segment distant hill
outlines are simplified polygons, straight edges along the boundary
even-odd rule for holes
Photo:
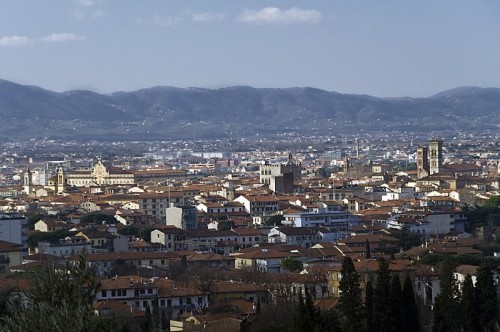
[[[72,91],[57,93],[33,86],[21,85],[0,79],[0,115],[3,120],[0,124],[1,134],[5,139],[45,137],[86,139],[94,137],[104,139],[174,139],[190,137],[194,134],[199,138],[252,135],[257,133],[268,134],[290,131],[296,131],[306,134],[322,134],[360,129],[374,130],[395,128],[416,131],[467,129],[480,126],[484,128],[497,128],[500,123],[500,88],[463,87],[441,92],[429,98],[381,98],[365,95],[343,94],[311,88],[260,89],[244,86],[240,86],[218,89],[155,87],[129,92],[117,92],[105,95],[87,91]]]

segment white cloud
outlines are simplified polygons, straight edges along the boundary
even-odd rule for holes
[[[245,10],[241,17],[241,21],[258,24],[271,23],[280,23],[284,24],[297,23],[313,23],[317,22],[321,19],[322,15],[319,11],[302,9],[295,7],[285,10],[275,7],[266,7],[257,11],[253,10]]]
[[[84,38],[85,37],[81,36],[71,33],[53,33],[53,34],[40,38],[40,41],[47,42],[61,42],[74,41],[83,40]]]
[[[0,37],[0,46],[24,46],[32,43],[31,39],[25,36],[20,36],[14,35],[12,36],[8,36]]]
[[[148,24],[160,26],[172,26],[187,22],[192,22],[190,21],[199,22],[219,21],[225,18],[225,14],[205,12],[199,13],[194,13],[189,10],[179,12],[176,16],[169,16],[165,17],[158,15],[153,16],[152,18],[148,20],[138,19],[135,21],[139,24]]]
[[[75,8],[73,11],[73,15],[76,19],[81,20],[88,18],[96,18],[105,16],[106,12],[103,8],[99,6],[98,2],[100,3],[103,1],[91,0],[75,0]]]
[[[193,21],[202,22],[215,21],[222,20],[226,17],[222,14],[216,13],[203,12],[205,13],[193,13],[192,16],[191,15]]]
[[[78,6],[85,7],[90,7],[94,5],[96,3],[92,0],[76,0],[75,2]]]

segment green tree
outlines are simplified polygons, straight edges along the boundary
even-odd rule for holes
[[[47,216],[46,215],[46,214],[37,213],[37,214],[30,215],[27,220],[29,230],[33,230],[34,228],[34,226],[37,222]]]
[[[372,284],[369,280],[366,285],[365,296],[365,329],[366,331],[370,331],[373,326],[373,288]]]
[[[475,331],[478,329],[476,315],[477,315],[475,307],[475,298],[473,281],[471,276],[467,275],[464,280],[462,288],[462,292],[461,305],[463,309],[464,316],[463,317],[463,328],[465,332],[471,331]]]
[[[433,312],[433,322],[432,331],[435,332],[460,331],[462,324],[462,317],[463,317],[460,304],[460,294],[457,281],[453,274],[455,267],[452,260],[449,258],[445,258],[441,264],[440,283],[440,294],[436,297]]]
[[[281,267],[293,273],[301,271],[303,268],[303,263],[299,260],[295,258],[291,257],[290,257],[283,259],[281,262]]]
[[[28,246],[32,248],[34,248],[38,246],[38,242],[43,241],[54,242],[64,238],[68,236],[72,236],[76,234],[76,232],[71,232],[67,230],[56,230],[58,231],[50,232],[37,232],[33,233],[28,236]]]
[[[338,318],[336,312],[332,310],[322,312],[321,310],[315,307],[309,289],[304,288],[305,298],[302,294],[302,290],[299,291],[298,300],[294,310],[293,318],[294,326],[294,330],[302,332],[303,331],[324,332],[332,331],[330,332],[338,331],[338,325],[339,327]]]
[[[477,307],[477,317],[480,328],[487,331],[490,330],[495,330],[499,328],[497,319],[498,317],[498,301],[495,284],[493,279],[493,275],[490,267],[482,265],[478,270],[475,288],[475,300]]]
[[[138,227],[132,225],[128,225],[124,227],[119,229],[118,232],[121,235],[130,235],[139,236],[140,230]]]
[[[266,220],[265,224],[269,226],[280,226],[282,221],[283,219],[284,221],[284,216],[280,214],[275,214],[277,215],[272,216]]]
[[[346,256],[343,260],[341,270],[342,277],[340,281],[339,288],[340,292],[339,305],[338,305],[341,316],[343,329],[346,331],[360,331],[362,322],[359,314],[362,308],[361,299],[361,292],[358,273],[355,269],[352,259]]]
[[[94,224],[96,223],[101,224],[103,221],[108,224],[115,224],[117,221],[114,217],[113,215],[103,213],[99,212],[92,212],[85,215],[80,218],[80,223],[83,224]]]
[[[21,292],[19,296],[8,304],[8,315],[2,318],[2,331],[74,331],[78,332],[91,331],[100,331],[102,326],[107,326],[106,331],[123,331],[123,325],[118,322],[111,322],[94,314],[93,307],[93,302],[100,285],[96,274],[87,264],[86,255],[82,254],[79,260],[74,264],[68,262],[63,266],[57,266],[50,264],[39,270],[33,275],[31,288]]]
[[[392,331],[403,331],[403,308],[405,305],[404,301],[403,296],[400,279],[398,274],[394,274],[391,279],[390,289],[389,296],[389,304],[393,323],[392,324]]]
[[[404,302],[402,316],[402,331],[412,332],[416,332],[420,331],[420,324],[418,308],[414,292],[413,283],[409,276],[406,276],[404,281],[403,288],[403,300]]]
[[[371,258],[371,254],[370,245],[368,239],[366,239],[365,250],[365,258],[367,259]]]
[[[379,258],[379,267],[377,271],[377,277],[376,286],[374,290],[373,320],[374,322],[373,327],[373,331],[390,331],[393,324],[392,319],[390,305],[390,282],[391,278],[390,273],[389,262],[382,258]]]
[[[297,331],[301,331],[308,328],[308,324],[306,315],[307,315],[305,304],[301,289],[299,289],[298,298],[297,302],[294,308],[293,318],[294,324],[294,329]]]

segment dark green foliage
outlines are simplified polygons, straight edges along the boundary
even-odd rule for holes
[[[27,220],[29,230],[33,230],[34,228],[34,226],[37,222],[47,216],[44,214],[40,214],[40,213],[38,214],[30,215]]]
[[[401,331],[412,332],[416,332],[420,331],[420,324],[418,308],[414,292],[413,283],[409,276],[406,276],[404,281],[403,290],[403,300],[404,304],[402,309],[402,317],[401,321],[402,323],[401,327]]]
[[[466,225],[466,231],[471,232],[477,227],[486,226],[498,226],[498,222],[499,218],[493,217],[500,214],[500,196],[496,196],[491,198],[487,201],[481,206],[467,207],[464,211],[468,222]]]
[[[403,292],[402,292],[400,279],[398,274],[394,274],[392,277],[391,282],[389,296],[389,304],[391,312],[391,316],[393,321],[392,330],[395,331],[403,331],[403,308],[405,305],[403,297]]]
[[[52,242],[56,242],[61,239],[63,239],[68,236],[72,236],[76,234],[78,232],[72,232],[65,230],[57,230],[59,231],[51,232],[38,232],[30,234],[28,238],[28,246],[32,248],[36,247],[38,246],[38,242],[43,241]]]
[[[367,259],[371,258],[371,254],[370,245],[368,239],[366,240],[365,249],[365,258]]]
[[[149,242],[151,241],[151,231],[152,231],[156,228],[141,228],[139,232],[139,237],[143,239],[144,241]]]
[[[369,280],[366,285],[365,296],[365,330],[368,331],[372,328],[373,324],[373,288],[372,284]]]
[[[274,306],[274,305],[266,307],[260,314],[242,321],[240,325],[240,331],[270,332],[287,331],[294,331],[295,315],[295,308],[292,302],[288,302]],[[293,318],[292,320],[289,313],[293,313]]]
[[[118,233],[122,235],[130,235],[139,236],[140,230],[138,227],[132,225],[128,225],[118,230]]]
[[[382,258],[379,258],[379,268],[377,271],[377,277],[376,286],[374,290],[373,321],[373,331],[390,331],[393,325],[390,304],[390,281],[391,279],[389,266],[389,262]]]
[[[476,266],[481,264],[481,255],[461,254],[455,254],[451,255],[443,254],[430,254],[423,257],[415,263],[420,264],[424,264],[428,265],[435,266],[442,262],[443,260],[448,259],[452,261],[454,265],[458,266],[463,264],[470,265],[476,265]]]
[[[422,235],[421,235],[417,233],[410,232],[406,230],[403,230],[398,233],[393,234],[393,236],[397,238],[399,241],[399,245],[403,250],[407,250],[413,247],[421,245],[422,241]]]
[[[458,284],[453,274],[455,267],[451,259],[445,259],[442,263],[440,277],[440,292],[435,301],[433,313],[433,322],[432,331],[435,332],[460,331],[462,324],[462,308],[460,304],[460,294],[458,288]]]
[[[293,273],[301,271],[303,268],[303,263],[299,260],[295,258],[291,257],[290,257],[283,259],[281,262],[281,267]]]
[[[307,316],[306,318],[307,312],[305,305],[304,300],[302,293],[302,290],[299,290],[297,304],[295,305],[293,317],[294,324],[295,330],[300,331],[301,328],[308,327]]]
[[[324,331],[339,331],[339,321],[336,312],[331,310],[323,312],[314,306],[312,298],[307,288],[305,290],[305,297],[302,296],[302,291],[299,292],[297,304],[295,306],[293,317],[294,327],[293,325],[293,330],[298,332],[307,331],[319,332]]]
[[[463,325],[464,331],[473,331],[477,330],[477,321],[474,294],[474,287],[471,275],[466,275],[462,288],[462,293],[461,304],[463,311]]]
[[[492,272],[490,268],[486,266],[482,266],[478,269],[477,276],[477,280],[475,286],[475,300],[477,307],[477,318],[479,324],[483,330],[493,330],[499,327],[497,321],[498,313],[498,300]]]
[[[281,225],[281,222],[284,218],[284,216],[280,214],[275,214],[277,215],[272,216],[268,219],[266,220],[265,224],[269,226],[277,226]]]
[[[101,213],[99,212],[92,212],[85,215],[80,218],[80,223],[83,224],[100,224],[104,221],[107,224],[113,224],[117,223],[117,221],[114,217],[113,215]]]
[[[22,291],[18,297],[13,299],[8,305],[8,315],[2,318],[2,331],[73,331],[77,332],[92,331],[126,331],[125,326],[110,317],[102,318],[93,314],[93,302],[99,287],[99,281],[94,271],[87,266],[86,255],[82,254],[76,264],[68,263],[64,266],[56,268],[53,264],[49,264],[45,267],[35,272],[32,279],[32,287],[26,291]]]
[[[346,256],[343,260],[341,271],[342,278],[339,285],[340,295],[339,303],[338,307],[341,315],[342,324],[344,331],[359,331],[362,325],[362,321],[360,315],[362,306],[361,303],[361,292],[359,280],[359,276],[354,267],[352,259]]]

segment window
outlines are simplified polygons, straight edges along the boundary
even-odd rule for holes
[[[107,291],[102,291],[101,295],[103,296],[101,297],[106,297],[107,295]]]
[[[116,296],[116,291],[114,290],[111,291],[111,296],[114,297]]]
[[[173,300],[169,299],[167,301],[167,307],[171,307],[172,305],[172,301]]]
[[[160,306],[163,307],[165,306],[165,300],[163,299],[161,300],[160,301]]]

